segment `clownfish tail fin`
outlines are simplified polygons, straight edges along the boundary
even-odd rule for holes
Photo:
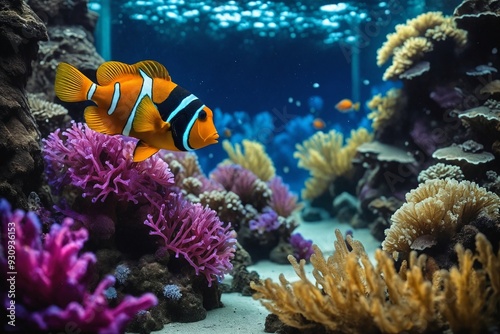
[[[92,97],[97,87],[98,86],[85,76],[85,75],[72,65],[65,63],[60,63],[57,68],[56,72],[55,87],[55,92],[58,98],[66,102],[79,102],[92,99]]]

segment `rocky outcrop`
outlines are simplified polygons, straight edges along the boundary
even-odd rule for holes
[[[32,70],[31,63],[37,56],[38,48],[38,41],[47,40],[47,32],[44,24],[25,2],[21,0],[0,0],[0,196],[9,200],[13,206],[27,209],[28,205],[27,198],[32,191],[39,192],[42,183],[43,161],[39,141],[40,135],[33,117],[30,112],[25,94],[25,87]]]

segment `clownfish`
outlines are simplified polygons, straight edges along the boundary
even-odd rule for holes
[[[72,65],[61,62],[56,69],[55,91],[58,98],[66,102],[78,102],[91,100],[97,105],[87,107],[84,112],[85,121],[92,130],[109,135],[121,134],[139,139],[134,151],[133,162],[143,161],[162,149],[177,151],[189,151],[217,143],[218,134],[213,121],[213,112],[194,95],[173,82],[166,68],[156,61],[147,60],[130,65],[114,61],[105,62],[97,70],[97,85]]]
[[[338,111],[346,113],[352,111],[358,111],[360,108],[360,102],[354,103],[349,99],[344,99],[337,103],[335,107]]]

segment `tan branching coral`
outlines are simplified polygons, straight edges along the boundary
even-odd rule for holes
[[[405,280],[395,270],[393,260],[381,250],[376,251],[377,266],[371,263],[361,243],[349,237],[347,241],[353,248],[352,253],[348,249],[341,233],[336,231],[335,253],[326,260],[318,247],[313,248],[315,252],[311,259],[315,284],[306,277],[304,260],[299,263],[291,256],[289,258],[300,280],[292,283],[288,281],[281,275],[279,284],[267,279],[260,286],[254,283],[250,286],[258,292],[253,297],[259,299],[268,310],[277,315],[285,324],[297,328],[320,326],[324,327],[327,333],[381,333],[419,332],[432,328],[438,328],[439,320],[435,311],[440,300],[436,292],[437,286],[425,280],[421,268],[425,259],[412,257],[409,270],[405,272]]]
[[[405,25],[397,25],[395,33],[387,34],[387,40],[377,52],[377,65],[381,66],[393,56],[393,64],[388,68],[384,74],[384,80],[396,78],[410,68],[427,53],[434,49],[434,42],[452,39],[458,47],[462,47],[466,44],[467,38],[466,31],[457,28],[452,17],[444,17],[441,12],[429,12],[420,15],[413,19],[407,21]]]
[[[228,154],[230,160],[234,163],[238,164],[252,172],[263,181],[267,181],[275,176],[275,168],[271,159],[267,154],[263,145],[258,142],[249,140],[243,140],[242,144],[244,149],[244,153],[240,144],[236,144],[233,146],[228,140],[224,140],[222,144],[224,149]]]
[[[422,183],[428,180],[437,179],[441,179],[452,178],[458,181],[465,179],[463,173],[459,166],[451,165],[442,163],[438,163],[431,166],[426,169],[421,171],[418,176],[418,181]]]
[[[389,90],[385,96],[383,96],[380,94],[375,95],[368,103],[368,107],[373,111],[367,117],[372,120],[372,126],[374,130],[380,130],[389,124],[396,119],[398,114],[406,105],[406,100],[401,89],[394,88]]]
[[[343,135],[333,130],[327,133],[322,132],[318,132],[301,144],[296,145],[297,150],[293,156],[299,160],[298,166],[305,169],[309,170],[311,177],[306,181],[305,188],[302,192],[302,198],[307,199],[312,199],[320,195],[326,190],[330,183],[338,177],[348,173],[352,168],[352,160],[356,154],[358,146],[372,140],[373,136],[364,127],[357,130],[352,130],[350,138],[347,141],[346,145],[343,145],[344,139]]]
[[[406,203],[393,214],[391,227],[386,232],[386,237],[381,247],[398,259],[399,253],[409,254],[415,241],[421,237],[430,237],[438,242],[451,239],[463,225],[468,224],[481,215],[485,215],[493,219],[499,218],[500,198],[496,194],[492,193],[472,182],[449,179],[441,180],[436,179],[427,181],[406,195]]]
[[[483,234],[477,234],[476,239],[476,248],[477,254],[473,254],[469,249],[465,250],[459,243],[455,248],[459,263],[458,267],[451,268],[449,272],[444,270],[440,272],[444,289],[442,293],[444,300],[439,305],[439,311],[448,322],[453,333],[484,333],[498,324],[500,305],[500,250],[496,256],[492,251],[492,246]],[[474,267],[476,259],[482,265],[481,269],[475,270]]]
[[[376,266],[371,263],[361,243],[348,236],[347,241],[353,250],[349,251],[340,231],[336,230],[335,253],[326,260],[319,248],[315,246],[311,260],[315,282],[311,282],[305,273],[305,260],[298,263],[292,256],[288,257],[300,280],[296,282],[290,282],[281,274],[277,284],[268,278],[259,284],[252,282],[251,287],[258,292],[253,297],[260,300],[265,307],[287,325],[300,329],[324,327],[317,332],[336,333],[416,333],[441,331],[449,326],[457,332],[480,333],[494,325],[499,314],[500,270],[500,253],[495,256],[489,243],[483,235],[479,234],[476,238],[477,255],[473,256],[470,251],[457,246],[458,268],[452,268],[450,272],[443,270],[437,271],[430,280],[425,278],[426,257],[412,252],[408,263],[404,263],[399,274],[395,269],[393,259],[380,249],[375,252]],[[477,259],[483,265],[482,269],[473,269],[473,259]]]

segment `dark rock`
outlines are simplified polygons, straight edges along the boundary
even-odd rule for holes
[[[83,27],[87,30],[93,33],[97,22],[98,14],[88,9],[88,0],[28,0],[26,1],[37,15],[42,19],[45,24],[50,26],[57,25],[79,25]]]
[[[42,189],[43,181],[43,160],[39,143],[40,135],[34,119],[29,110],[24,90],[27,80],[31,73],[31,63],[36,57],[38,49],[38,41],[47,40],[47,33],[44,24],[24,1],[18,0],[0,0],[0,127],[0,197],[4,197],[11,202],[13,206],[28,209],[27,196],[33,191],[37,192],[42,201],[48,201],[48,197]]]
[[[83,73],[94,81],[96,69],[105,61],[97,52],[92,40],[92,35],[81,26],[55,26],[48,28],[49,41],[41,43],[37,58],[37,62],[34,67],[32,76],[28,82],[28,90],[32,93],[42,93],[46,95],[46,100],[51,101],[55,100],[54,84],[57,65],[61,62],[66,62],[78,68]],[[83,115],[83,108],[81,103],[76,104],[74,103],[68,104],[60,103],[66,107],[73,118],[77,119]]]

